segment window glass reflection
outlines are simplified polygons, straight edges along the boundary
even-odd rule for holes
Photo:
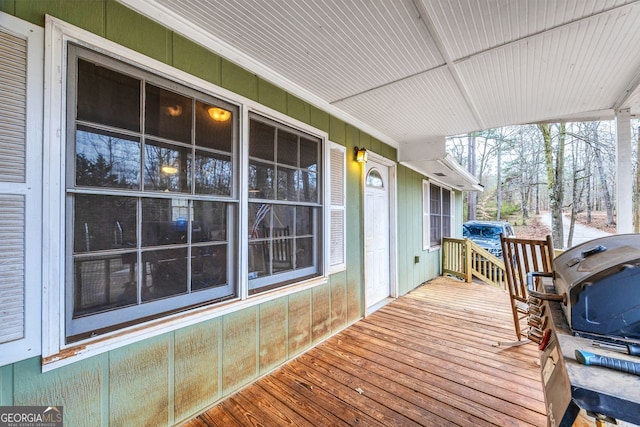
[[[149,301],[169,296],[186,293],[187,289],[187,248],[147,251],[142,253],[143,271],[142,298],[143,302]]]
[[[297,135],[285,131],[281,129],[278,129],[278,141],[277,148],[278,152],[277,161],[280,164],[286,164],[294,167],[298,165],[298,139]]]
[[[258,241],[256,242],[250,242],[248,246],[248,265],[249,279],[253,279],[271,275],[270,248],[270,241]]]
[[[365,182],[367,186],[377,188],[384,188],[384,183],[382,177],[379,172],[375,169],[371,169],[367,175],[366,180]]]
[[[319,145],[317,141],[307,139],[303,138],[300,138],[300,167],[312,170],[317,172],[317,167],[319,155]]]
[[[144,174],[145,178],[144,185],[146,190],[150,190],[170,192],[190,192],[191,184],[190,180],[191,158],[191,150],[188,148],[163,143],[155,141],[147,140],[145,146]]]
[[[223,285],[227,283],[227,245],[212,245],[214,246],[194,247],[192,250],[191,275],[192,273],[192,290],[194,291],[213,287]]]
[[[76,185],[102,187],[138,189],[140,185],[140,142],[137,138],[126,136],[82,126],[78,126],[76,133]]]
[[[299,200],[307,202],[318,202],[317,181],[317,174],[313,172],[301,171],[299,175],[298,188],[299,186]]]
[[[128,197],[82,194],[76,194],[74,198],[74,253],[91,252],[103,250],[129,248],[135,248],[137,240],[136,227],[136,210],[137,202],[135,198]]]
[[[274,192],[275,170],[273,166],[265,163],[251,162],[249,166],[248,186],[249,188],[249,197],[256,199],[274,199]]]
[[[207,148],[223,151],[228,153],[232,153],[233,129],[234,117],[235,111],[228,110],[227,107],[224,108],[204,103],[200,101],[196,101],[196,117],[195,142],[197,146]]]
[[[296,268],[299,269],[313,266],[313,260],[314,256],[313,249],[313,238],[296,238]]]
[[[77,104],[77,119],[134,131],[140,131],[140,80],[87,61],[83,59],[78,59]]]
[[[197,151],[194,164],[195,172],[195,190],[197,194],[231,195],[232,174],[233,172],[231,157],[230,156],[201,151]]]
[[[227,231],[228,211],[231,207],[225,203],[204,201],[197,200],[193,202],[194,221],[192,228],[192,242],[223,241],[227,241]]]
[[[305,206],[300,206],[296,208],[296,236],[313,235],[313,227],[314,219],[313,214],[314,208]]]
[[[151,84],[146,84],[145,123],[145,129],[146,133],[163,138],[185,143],[191,143],[192,115],[192,99],[158,87]]]
[[[294,239],[290,236],[288,228],[273,228],[272,231],[274,233],[271,240],[271,256],[272,270],[273,274],[294,269],[293,260],[293,249]]]
[[[271,224],[271,213],[273,205],[266,203],[248,203],[249,211],[248,217],[249,225],[249,235],[250,239],[256,239],[268,237]]]
[[[137,304],[137,289],[136,285],[137,267],[137,261],[136,252],[105,256],[79,257],[74,258],[73,266],[74,270],[74,318],[115,308]]]
[[[188,200],[180,199],[152,199],[144,198],[142,201],[142,246],[154,246],[176,244],[183,244],[187,243],[187,239],[189,214],[189,204]]]
[[[287,229],[289,234],[293,234],[294,227],[295,223],[295,217],[296,209],[294,206],[280,205],[273,205],[273,228]]]
[[[275,129],[274,127],[256,120],[250,120],[249,141],[249,156],[260,159],[270,161],[274,161],[274,149]]]
[[[297,191],[296,178],[298,174],[298,170],[283,167],[279,167],[277,174],[277,200],[288,200],[295,201],[298,199],[297,195]]]

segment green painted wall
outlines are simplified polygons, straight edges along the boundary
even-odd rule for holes
[[[33,358],[0,368],[0,405],[63,405],[66,425],[168,425],[186,419],[359,319],[363,314],[363,166],[352,160],[353,147],[364,147],[389,159],[396,160],[395,149],[173,32],[111,0],[62,1],[58,0],[0,0],[0,10],[44,27],[44,15],[49,14],[277,110],[328,133],[331,140],[347,148],[347,270],[333,275],[327,284],[140,342],[41,374],[40,358]],[[399,289],[401,295],[439,274],[439,253],[422,251],[421,236],[422,201],[421,186],[422,176],[404,167],[398,166],[398,262]],[[414,256],[419,256],[420,262],[414,263]]]
[[[398,180],[397,184],[398,192],[398,272],[399,294],[403,295],[426,281],[439,275],[441,262],[440,251],[429,251],[423,249],[422,234],[422,182],[424,178],[421,174],[403,166],[398,166]],[[417,263],[415,257],[419,257]]]

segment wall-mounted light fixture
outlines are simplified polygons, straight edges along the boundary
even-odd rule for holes
[[[354,157],[357,162],[362,163],[366,163],[368,160],[368,152],[364,147],[360,148],[356,146],[354,149]]]
[[[227,110],[217,107],[208,107],[207,111],[209,115],[214,121],[223,122],[228,121],[231,117],[231,112]]]

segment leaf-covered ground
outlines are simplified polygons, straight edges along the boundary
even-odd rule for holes
[[[543,239],[549,234],[551,234],[551,230],[543,224],[542,224],[537,216],[532,217],[534,218],[529,219],[526,225],[514,225],[515,235],[522,238]],[[587,224],[586,213],[579,213],[576,219],[577,222],[597,229],[611,233],[616,233],[616,225],[609,226],[605,223],[607,222],[606,212],[597,211],[591,213],[591,222]],[[565,221],[569,221],[570,217],[565,215]]]
[[[547,235],[551,234],[551,230],[543,224],[539,220],[538,216],[534,216],[528,220],[526,225],[514,225],[514,229],[516,236],[520,238],[539,239],[544,239]]]
[[[581,213],[577,215],[576,221],[582,224],[604,231],[611,233],[616,233],[616,225],[606,225],[607,219],[606,212],[591,212],[591,222],[587,223],[586,213]],[[568,220],[571,218],[567,215],[566,218]]]

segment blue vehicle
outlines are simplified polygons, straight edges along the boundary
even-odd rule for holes
[[[501,233],[508,237],[515,237],[514,231],[510,223],[503,221],[468,221],[463,224],[463,237],[468,238],[498,258],[502,259],[502,249],[500,239]]]

